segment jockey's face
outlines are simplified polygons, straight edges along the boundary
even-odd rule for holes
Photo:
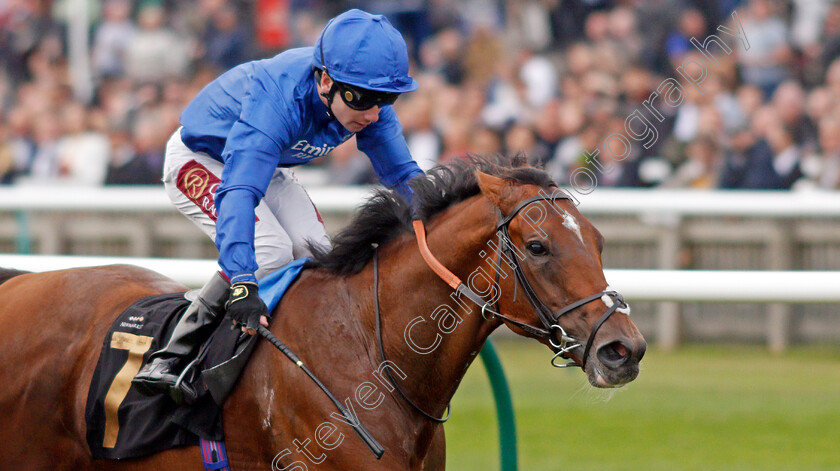
[[[349,131],[354,133],[360,131],[370,124],[375,123],[379,118],[380,106],[374,106],[365,110],[354,110],[347,105],[342,98],[338,96],[338,90],[332,102],[331,110],[336,119]],[[317,87],[319,95],[329,93],[333,83],[332,79],[326,74],[321,74],[321,78],[318,82]],[[329,106],[325,97],[321,95],[320,98],[325,105]]]

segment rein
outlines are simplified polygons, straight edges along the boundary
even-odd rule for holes
[[[499,221],[496,228],[499,240],[498,254],[495,270],[495,284],[497,289],[501,273],[502,256],[506,256],[514,271],[517,283],[521,285],[530,303],[538,315],[543,328],[534,326],[512,318],[499,312],[498,299],[493,304],[494,309],[489,308],[490,303],[472,290],[435,258],[427,245],[424,223],[418,219],[413,221],[416,238],[422,257],[433,271],[459,294],[463,294],[481,308],[482,317],[487,320],[497,317],[504,322],[511,324],[536,337],[546,339],[555,353],[551,361],[552,365],[559,368],[570,367],[579,367],[585,370],[587,359],[596,335],[600,328],[616,310],[626,308],[627,304],[617,291],[607,290],[578,300],[564,307],[555,313],[540,300],[524,273],[517,257],[513,250],[508,226],[523,208],[537,201],[554,201],[558,199],[572,200],[566,193],[556,194],[530,197],[518,204],[508,215],[503,216],[499,210]],[[594,325],[586,342],[581,364],[571,361],[567,363],[557,363],[558,358],[569,359],[568,354],[581,346],[580,342],[568,335],[559,322],[560,317],[597,299],[602,299],[609,308]]]

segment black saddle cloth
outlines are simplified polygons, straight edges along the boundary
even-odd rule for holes
[[[172,293],[146,297],[129,306],[114,322],[106,335],[90,386],[86,406],[87,443],[95,459],[120,459],[137,457],[179,446],[198,445],[199,437],[212,440],[223,440],[221,401],[216,402],[198,377],[196,386],[200,393],[199,399],[192,405],[177,405],[168,395],[144,396],[132,387],[131,380],[151,355],[165,344],[181,315],[189,304],[183,293]],[[213,348],[202,347],[203,358],[200,370],[211,368],[226,361],[236,352],[242,351],[242,342],[251,345],[257,339],[240,337],[239,331],[227,328],[218,328],[208,342]]]

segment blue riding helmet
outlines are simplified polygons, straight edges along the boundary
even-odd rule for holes
[[[418,84],[408,73],[408,57],[406,44],[401,35],[383,15],[373,15],[357,9],[352,9],[336,17],[328,22],[316,43],[313,54],[313,66],[325,70],[334,81],[369,90],[388,93],[402,93],[414,91],[418,88]]]

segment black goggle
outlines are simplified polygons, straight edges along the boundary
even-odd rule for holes
[[[350,108],[354,110],[361,111],[370,109],[376,106],[392,105],[400,95],[399,93],[381,92],[363,89],[344,83],[334,81],[334,88],[338,93],[345,104]]]

